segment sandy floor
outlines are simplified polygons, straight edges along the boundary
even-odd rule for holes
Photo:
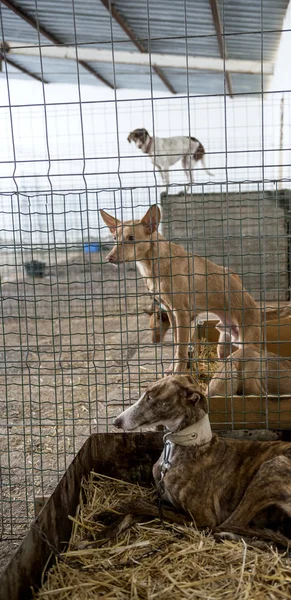
[[[17,281],[2,281],[2,307],[0,338],[0,456],[1,476],[0,495],[2,510],[0,514],[0,568],[15,549],[34,516],[34,498],[52,493],[61,476],[90,433],[112,430],[112,418],[130,401],[136,399],[147,384],[159,377],[171,362],[173,350],[170,333],[167,344],[155,347],[151,343],[147,315],[142,313],[142,307],[150,301],[142,280],[136,278],[136,272],[129,269],[116,273],[109,264],[101,264],[99,254],[95,261],[85,260],[83,255],[76,254],[65,264],[52,265],[50,273],[42,280],[34,280],[19,276]]]
[[[0,446],[2,516],[0,512],[0,554],[5,561],[9,553],[25,532],[34,515],[34,497],[51,494],[61,476],[90,433],[112,430],[112,419],[130,399],[136,399],[144,387],[159,376],[171,361],[172,345],[152,347],[147,316],[141,313],[142,306],[150,302],[142,281],[136,281],[136,272],[127,270],[125,285],[123,272],[119,278],[110,265],[91,264],[75,257],[71,264],[54,267],[54,273],[42,280],[21,279],[2,283],[2,324],[0,334]]]

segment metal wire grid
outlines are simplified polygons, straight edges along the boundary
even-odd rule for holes
[[[4,142],[1,148],[1,162],[0,185],[1,192],[15,192],[15,182],[22,193],[48,191],[47,171],[49,167],[54,191],[83,191],[81,133],[78,120],[78,107],[74,105],[54,105],[47,108],[51,156],[48,160],[45,145],[45,121],[42,107],[30,106],[12,108],[14,142],[17,154],[16,171],[13,178],[14,163],[11,132],[9,125],[9,107],[2,107],[0,111],[1,128]],[[119,181],[116,175],[118,164],[118,150],[116,142],[117,127],[114,122],[115,102],[92,103],[82,106],[84,135],[86,143],[85,179],[88,191],[119,189]],[[230,183],[234,181],[254,181],[262,179],[261,166],[261,110],[259,98],[246,98],[227,102],[227,122],[228,166]],[[202,139],[206,149],[206,159],[215,173],[215,181],[211,181],[199,166],[195,182],[207,184],[210,191],[219,190],[216,184],[225,183],[225,123],[223,98],[208,98],[202,99],[189,98],[189,103],[193,129],[198,139]],[[126,104],[118,101],[120,148],[119,174],[126,205],[127,187],[152,187],[155,183],[150,161],[127,143],[127,134],[141,121],[151,131],[152,106],[149,100],[128,100]],[[290,106],[289,95],[286,97],[283,148],[280,148],[280,109],[282,93],[265,94],[264,108],[265,114],[265,165],[267,190],[272,186],[272,180],[278,179],[278,158],[281,151],[282,179],[288,175],[290,136],[287,125],[290,121]],[[158,134],[164,136],[188,132],[187,120],[188,108],[186,98],[154,99],[155,118],[159,126]],[[179,163],[174,170],[171,181],[182,184],[186,180]],[[110,206],[110,195],[103,200]],[[141,190],[142,199],[148,194]],[[156,181],[162,191],[160,179]]]
[[[282,243],[275,258],[279,275],[274,285],[268,286],[265,256],[268,252],[264,198],[266,190],[274,190],[274,207],[280,207],[278,187],[290,188],[290,140],[285,138],[281,149],[279,131],[281,92],[266,94],[261,76],[261,98],[239,98],[240,109],[245,106],[246,118],[244,123],[238,123],[236,109],[226,97],[226,89],[223,97],[194,97],[190,95],[189,73],[186,69],[187,93],[183,98],[156,97],[150,69],[150,99],[118,99],[116,92],[112,101],[83,103],[77,62],[77,101],[63,104],[48,103],[44,84],[41,104],[25,107],[15,106],[10,93],[10,79],[6,71],[8,103],[1,109],[2,121],[9,124],[5,136],[9,156],[1,176],[2,203],[0,213],[4,225],[1,230],[1,275],[2,380],[3,392],[1,462],[2,473],[1,490],[4,509],[1,517],[2,539],[19,539],[33,516],[33,497],[52,492],[57,481],[90,432],[110,429],[112,415],[162,372],[162,365],[172,359],[174,342],[160,347],[151,345],[148,318],[143,312],[143,306],[150,301],[143,281],[134,268],[122,266],[116,274],[104,260],[109,245],[104,225],[98,221],[97,208],[102,207],[122,218],[140,217],[150,204],[158,200],[162,185],[148,162],[130,149],[126,151],[124,142],[137,117],[144,116],[152,132],[167,136],[182,133],[194,133],[207,146],[209,166],[218,173],[218,184],[209,183],[200,172],[193,187],[193,206],[198,192],[203,236],[197,241],[191,210],[182,198],[182,214],[170,212],[162,227],[171,231],[171,239],[195,250],[199,241],[205,246],[200,254],[209,255],[209,244],[216,239],[216,232],[208,224],[216,219],[207,215],[207,196],[214,191],[226,195],[225,206],[230,209],[230,193],[236,193],[238,206],[235,218],[239,227],[237,242],[244,276],[243,220],[240,216],[244,193],[249,192],[250,203],[257,199],[259,208],[257,241],[261,251],[258,291],[262,302],[289,300],[289,195],[286,191],[285,214],[275,212],[273,237]],[[19,153],[17,123],[27,113],[31,120],[40,115],[41,135],[32,132],[33,152],[29,158]],[[222,254],[213,258],[231,268],[232,257],[226,248],[231,237],[229,219],[227,215],[222,227],[224,234]],[[42,281],[25,274],[24,264],[31,260],[43,260],[46,264],[46,276]],[[98,146],[88,134],[96,113],[105,121],[103,147]],[[55,131],[65,116],[68,124],[62,141],[59,132],[54,139],[50,134],[50,121],[55,120]],[[285,91],[285,126],[290,123],[290,93]],[[110,41],[114,82],[115,76],[113,23],[111,18]],[[73,0],[72,13],[74,24],[72,33],[78,58],[78,45]],[[280,151],[284,168],[282,176],[278,182],[277,157]],[[187,56],[187,4],[184,0],[185,46]],[[147,1],[149,52],[151,37],[150,5]],[[215,105],[220,119],[218,126],[212,122],[212,110]],[[71,126],[74,113],[78,116],[79,128],[72,133]],[[172,179],[181,186],[179,166]],[[98,253],[89,250],[92,243],[102,244]],[[43,78],[42,46],[38,30],[40,58]],[[161,131],[159,121],[166,111],[168,116]],[[202,113],[207,115],[207,126],[199,124]],[[261,32],[261,59],[263,64],[264,55],[262,27]],[[247,128],[247,135],[240,135],[240,128]],[[35,1],[36,13],[42,2]],[[61,157],[66,147],[65,160]]]

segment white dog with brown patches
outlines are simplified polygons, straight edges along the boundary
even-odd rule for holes
[[[195,137],[179,136],[166,138],[152,137],[145,128],[140,128],[131,132],[127,139],[130,144],[132,140],[141,151],[148,155],[155,167],[159,170],[163,183],[168,187],[170,184],[170,178],[169,167],[182,160],[182,167],[189,182],[187,190],[193,182],[193,169],[200,160],[204,169],[210,176],[214,176],[211,172],[207,170],[205,162],[205,150],[202,144]]]

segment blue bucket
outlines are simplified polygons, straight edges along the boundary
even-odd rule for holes
[[[86,254],[91,253],[95,253],[100,251],[100,244],[96,242],[91,242],[93,243],[85,243],[84,246],[84,251]]]

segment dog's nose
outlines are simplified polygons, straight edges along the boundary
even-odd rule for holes
[[[113,424],[114,426],[118,428],[122,428],[122,418],[120,417],[118,417],[114,419]]]

